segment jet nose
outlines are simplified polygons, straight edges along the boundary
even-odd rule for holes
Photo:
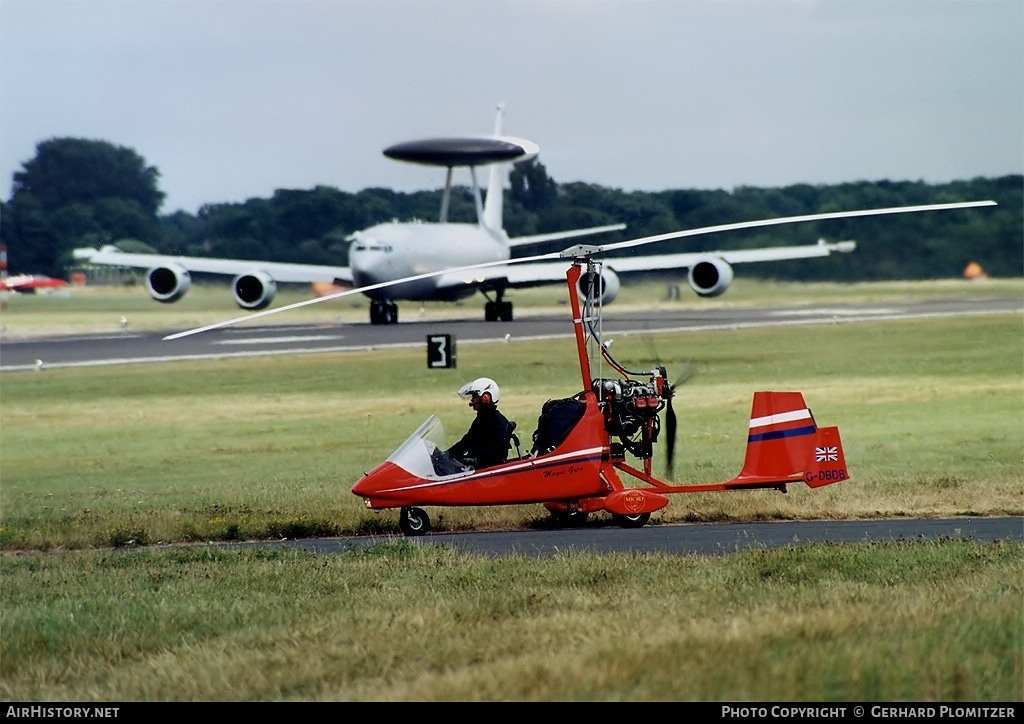
[[[390,250],[388,246],[371,236],[363,234],[358,237],[351,247],[349,260],[354,280],[358,286],[366,286],[389,280],[391,276],[390,271],[391,261],[388,254]]]

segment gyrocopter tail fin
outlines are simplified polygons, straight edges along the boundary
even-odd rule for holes
[[[742,472],[726,484],[729,488],[764,487],[777,482],[784,490],[784,484],[801,481],[814,488],[849,479],[838,427],[818,427],[800,392],[771,392],[759,391],[754,394],[749,426],[746,454]]]

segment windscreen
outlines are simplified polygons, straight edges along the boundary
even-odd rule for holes
[[[435,475],[432,456],[435,450],[442,450],[446,449],[444,428],[440,419],[435,415],[431,415],[387,460],[418,477],[431,477]]]

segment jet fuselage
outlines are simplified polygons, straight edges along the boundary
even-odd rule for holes
[[[507,260],[510,254],[506,235],[501,231],[490,231],[481,225],[464,223],[387,222],[355,233],[349,254],[349,262],[355,285],[361,287],[384,283],[453,268]],[[407,281],[391,286],[366,292],[367,296],[376,299],[426,301],[441,297],[460,298],[472,295],[478,288],[472,285],[473,271],[466,271],[466,287],[439,290],[439,276]]]

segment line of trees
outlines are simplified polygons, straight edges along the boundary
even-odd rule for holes
[[[739,187],[730,191],[687,189],[652,192],[626,191],[579,182],[556,184],[543,165],[535,159],[513,168],[505,201],[505,228],[513,236],[620,222],[628,224],[623,233],[601,237],[606,242],[745,220],[867,208],[994,199],[1000,206],[977,210],[913,214],[789,225],[745,232],[720,233],[667,242],[643,253],[689,251],[812,243],[819,238],[857,240],[859,250],[839,264],[793,262],[753,265],[744,273],[779,279],[864,280],[945,278],[959,275],[969,261],[978,261],[991,277],[1024,275],[1024,175],[929,184],[922,181],[858,181],[834,185],[799,184],[777,188]],[[0,240],[7,244],[10,271],[65,276],[74,263],[70,252],[77,247],[115,244],[128,251],[339,265],[347,264],[348,234],[391,218],[437,220],[442,190],[403,193],[376,187],[349,194],[329,186],[274,191],[273,197],[204,205],[195,215],[182,211],[160,215],[165,195],[159,189],[159,171],[133,150],[103,141],[56,137],[38,144],[35,157],[14,174],[11,198],[0,205]],[[449,221],[475,221],[475,209],[470,188],[458,187],[449,210]]]

